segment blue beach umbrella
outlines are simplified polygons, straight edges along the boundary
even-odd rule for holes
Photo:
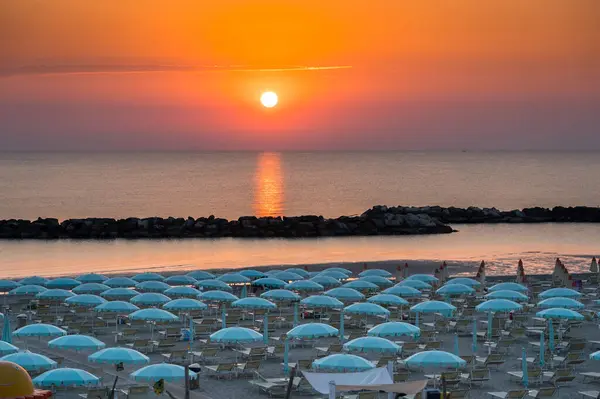
[[[103,349],[87,357],[89,362],[103,364],[117,364],[121,363],[126,364],[146,364],[150,362],[149,357],[134,349],[119,347],[112,347],[110,348]]]
[[[414,274],[409,276],[406,280],[417,280],[428,283],[429,284],[435,284],[439,283],[439,279],[432,275],[428,274]]]
[[[384,277],[392,277],[391,273],[385,270],[381,269],[368,269],[359,273],[359,277],[373,276],[374,275]]]
[[[442,368],[452,368],[454,369],[466,367],[466,361],[451,353],[443,351],[432,350],[430,351],[425,351],[417,353],[407,358],[404,362],[406,366],[413,369]]]
[[[36,371],[42,371],[51,369],[56,368],[57,362],[43,355],[29,352],[30,351],[24,351],[7,355],[0,358],[0,361],[5,361],[14,363],[22,367],[26,370],[30,372]]]
[[[337,287],[339,288],[334,288],[325,292],[324,295],[330,296],[343,301],[352,302],[362,301],[365,297],[362,293],[354,289],[345,287]]]
[[[152,383],[161,380],[168,382],[173,382],[180,381],[185,379],[185,369],[183,366],[172,364],[162,363],[160,364],[154,364],[146,366],[130,374],[130,377],[136,381],[141,382],[148,382]],[[188,370],[190,378],[195,379],[197,378],[197,373]]]
[[[454,278],[450,280],[446,283],[446,285],[451,284],[461,284],[466,285],[472,287],[480,287],[482,284],[478,281],[474,279],[470,278],[458,277],[459,278]]]
[[[0,356],[3,356],[19,352],[19,348],[6,341],[2,340],[1,342],[0,340]]]
[[[527,356],[526,351],[524,346],[522,349],[522,374],[523,372],[522,382],[525,388],[528,388],[529,384],[528,373],[527,360]]]
[[[171,287],[162,293],[172,298],[196,298],[203,293],[195,288],[186,286],[175,286],[177,287]]]
[[[344,304],[336,298],[324,295],[314,295],[306,298],[302,299],[300,303],[306,307],[315,308],[324,308],[322,309],[328,308],[339,309],[344,307]]]
[[[194,278],[188,275],[176,275],[168,277],[163,281],[166,283],[172,286],[190,286],[196,284],[198,281]]]
[[[273,301],[288,302],[296,302],[301,300],[300,296],[292,291],[284,289],[277,289],[273,290],[267,291],[260,295],[260,297],[269,300]]]
[[[45,286],[49,289],[63,289],[70,290],[82,284],[80,281],[70,278],[58,278],[46,282]]]
[[[406,286],[414,288],[418,290],[428,290],[432,288],[429,284],[423,281],[415,279],[410,280],[406,279],[395,285],[398,286]]]
[[[337,287],[341,286],[341,282],[338,280],[332,277],[323,275],[318,275],[312,278],[309,280],[317,283],[327,289],[328,288]]]
[[[135,305],[125,301],[110,301],[99,305],[95,307],[95,311],[99,312],[110,313],[115,313],[127,315],[140,309]]]
[[[387,322],[376,325],[367,332],[367,336],[386,337],[393,337],[408,336],[416,339],[421,335],[421,330],[417,327],[411,324],[403,322]]]
[[[538,296],[543,299],[556,297],[573,298],[578,298],[582,296],[581,293],[572,289],[564,288],[553,288],[548,290],[541,292]]]
[[[550,308],[536,313],[536,317],[548,319],[567,320],[584,320],[584,316],[577,312],[569,309],[563,308]]]
[[[507,290],[521,292],[527,292],[528,290],[526,286],[517,283],[511,282],[506,282],[504,283],[500,283],[496,284],[491,287],[490,287],[488,291],[491,292],[502,290]]]
[[[247,309],[259,309],[272,310],[277,308],[276,304],[270,301],[263,298],[249,297],[240,299],[232,303],[232,307],[235,307]],[[263,335],[264,343],[267,344],[268,342],[268,313],[265,313],[263,319],[264,326],[263,327]]]
[[[362,337],[354,339],[348,342],[343,345],[344,349],[348,351],[359,352],[393,353],[398,353],[402,347],[387,339],[373,336],[368,337]]]
[[[348,279],[348,275],[344,273],[335,271],[327,270],[326,270],[319,273],[318,276],[324,276],[333,278],[339,281]]]
[[[137,283],[136,281],[130,278],[126,277],[114,277],[104,281],[103,285],[104,284],[112,288],[125,288],[134,287]]]
[[[316,282],[311,280],[301,280],[299,281],[295,281],[286,285],[284,288],[288,290],[300,292],[319,292],[324,291],[324,287]]]
[[[189,298],[182,298],[178,299],[172,300],[163,305],[163,308],[169,311],[187,311],[204,310],[208,308],[208,306],[202,302],[198,300]]]
[[[209,291],[204,292],[200,295],[200,299],[204,301],[221,302],[230,303],[238,300],[238,297],[228,292],[217,290]]]
[[[153,281],[144,281],[136,284],[135,289],[140,292],[145,293],[163,293],[167,290],[171,288],[171,286],[161,281],[157,281],[151,280]]]
[[[11,280],[0,280],[0,292],[7,292],[12,290],[20,286],[21,284]]]
[[[383,289],[391,287],[394,285],[389,279],[379,276],[365,276],[367,277],[362,277],[357,281],[366,281],[374,284]]]
[[[217,277],[213,274],[205,271],[199,270],[195,271],[194,271],[187,273],[187,276],[189,276],[199,281],[211,279],[215,279]]]
[[[589,355],[589,358],[592,360],[600,361],[600,351],[597,351]]]
[[[374,292],[380,290],[379,286],[373,283],[367,281],[361,280],[353,280],[342,285],[343,288],[348,288],[356,290],[360,292]]]
[[[212,280],[203,280],[199,281],[196,285],[199,289],[204,290],[218,290],[222,291],[231,292],[233,291],[231,287],[226,283],[219,280],[214,279]]]
[[[302,269],[298,268],[289,268],[284,271],[294,273],[304,278],[308,278],[309,276],[308,272]]]
[[[99,294],[106,291],[111,288],[104,284],[100,283],[84,283],[76,287],[71,291],[76,294]]]
[[[281,272],[271,274],[269,277],[278,279],[287,282],[295,281],[299,281],[304,279],[304,277],[295,273],[285,271],[281,271]]]
[[[3,320],[3,322],[2,337],[0,342],[5,342],[9,344],[13,343],[12,342],[12,336],[11,331],[10,320],[9,315],[4,315]]]
[[[522,310],[522,305],[510,300],[504,299],[493,299],[480,303],[482,304],[477,305],[475,309],[480,312],[504,312],[517,311]]]
[[[126,288],[112,288],[101,293],[100,294],[101,297],[111,300],[116,299],[120,300],[122,299],[126,299],[128,300],[140,294],[139,292],[132,289]]]
[[[504,299],[514,301],[528,301],[529,297],[520,292],[509,290],[498,290],[489,293],[484,296],[487,299]]]
[[[409,302],[402,298],[398,296],[390,294],[378,294],[367,299],[367,302],[379,304],[379,305],[400,306],[409,305]]]
[[[93,283],[102,283],[108,279],[106,276],[100,274],[92,273],[88,273],[77,277],[76,280],[80,281],[82,284]]]
[[[243,270],[238,273],[253,280],[255,279],[262,278],[267,276],[266,274],[256,270],[250,269],[246,269],[248,270]]]
[[[344,308],[345,313],[353,314],[372,315],[378,315],[389,316],[390,311],[386,309],[381,306],[374,303],[364,302],[366,303],[356,303],[351,305]]]
[[[418,328],[419,324],[419,313],[437,313],[441,314],[446,317],[450,317],[456,309],[456,307],[448,303],[440,301],[435,301],[431,300],[429,301],[425,301],[411,307],[410,310],[411,312],[416,313],[416,317],[415,324]]]
[[[417,298],[421,296],[421,292],[417,289],[412,287],[407,286],[395,285],[395,286],[388,288],[381,293],[395,295],[405,298]]]
[[[160,274],[151,272],[145,272],[136,275],[132,277],[132,279],[139,283],[139,282],[156,281],[162,281],[166,278]]]
[[[343,273],[347,275],[347,276],[351,276],[353,272],[345,268],[337,267],[331,267],[326,269],[328,271],[335,271]]]
[[[36,295],[36,298],[40,299],[51,300],[59,300],[61,301],[74,296],[76,295],[71,292],[63,289],[48,289],[48,290],[41,292]]]
[[[177,316],[165,310],[156,308],[149,308],[147,309],[142,309],[134,312],[128,315],[129,319],[134,320],[141,320],[159,322],[173,322],[179,320]]]
[[[266,288],[274,289],[283,288],[287,284],[286,282],[276,278],[270,277],[264,277],[266,278],[261,278],[256,280],[251,283],[254,286],[258,286]]]
[[[172,300],[164,294],[156,293],[142,293],[130,299],[130,302],[138,306],[142,305],[149,306],[157,306],[162,305]]]
[[[581,309],[586,308],[584,304],[576,300],[571,298],[559,297],[553,297],[540,301],[537,305],[537,307],[542,309],[547,308],[556,308],[577,309]]]
[[[56,337],[66,335],[67,333],[66,331],[60,328],[49,324],[39,323],[37,324],[33,324],[22,327],[16,330],[12,333],[14,337],[40,337],[44,336],[51,337]]]
[[[49,370],[33,379],[33,383],[37,386],[42,387],[79,386],[99,385],[100,379],[92,374],[84,370],[72,368],[59,368],[57,369]]]
[[[321,323],[307,323],[295,327],[287,332],[285,341],[284,342],[284,372],[287,373],[289,369],[288,365],[289,345],[289,340],[307,340],[319,338],[333,337],[339,335],[339,330],[329,325]]]
[[[229,327],[220,330],[210,335],[210,341],[220,343],[231,344],[246,343],[259,342],[263,340],[263,335],[251,329],[242,327]]]
[[[237,273],[227,273],[217,278],[219,280],[224,282],[228,284],[243,284],[251,282],[251,279],[241,274]]]
[[[369,370],[375,368],[375,365],[369,361],[359,356],[348,354],[333,354],[316,360],[312,363],[313,369],[318,371],[331,372],[357,372]]]
[[[36,295],[41,292],[43,292],[47,290],[48,289],[44,287],[39,285],[22,285],[16,288],[15,288],[8,292],[8,295]]]
[[[69,305],[84,307],[97,307],[97,306],[108,302],[107,300],[99,296],[90,294],[79,294],[81,295],[76,295],[68,298],[64,301]]]
[[[21,279],[19,282],[22,285],[39,285],[43,286],[49,280],[45,278],[38,276],[32,276]]]
[[[436,294],[444,296],[466,295],[470,295],[475,293],[474,289],[468,286],[461,284],[447,284],[436,290]]]
[[[93,337],[85,335],[68,335],[56,338],[48,342],[48,345],[50,348],[67,349],[79,351],[80,350],[96,350],[104,348],[106,345],[105,343]]]
[[[282,272],[284,270],[276,269],[272,269],[267,271],[266,270],[265,275],[270,276],[276,273]]]

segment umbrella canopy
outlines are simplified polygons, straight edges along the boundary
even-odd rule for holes
[[[491,292],[502,290],[508,290],[520,292],[527,292],[528,290],[526,286],[517,283],[511,282],[503,282],[505,283],[500,283],[496,284],[491,287],[490,287],[488,291]]]
[[[382,323],[370,329],[367,334],[368,336],[385,337],[392,337],[409,336],[415,339],[419,337],[422,331],[417,327],[411,324],[403,322],[385,322],[387,323]]]
[[[197,283],[198,281],[194,278],[188,275],[175,275],[167,278],[163,281],[166,283],[173,286],[178,286],[193,285]]]
[[[325,269],[328,271],[335,271],[343,273],[347,275],[347,276],[351,276],[353,274],[352,271],[349,270],[345,268],[337,267],[332,267]]]
[[[287,282],[303,280],[305,278],[304,277],[295,273],[286,271],[283,271],[275,273],[269,275],[269,277],[278,279]]]
[[[160,309],[156,308],[148,308],[139,310],[132,313],[127,316],[132,320],[140,320],[160,322],[171,322],[179,320],[177,316],[165,310]]]
[[[392,277],[391,273],[385,270],[381,269],[369,269],[362,271],[359,275],[359,277],[373,276],[374,275],[384,277]]]
[[[307,323],[295,327],[287,332],[287,336],[291,339],[309,339],[329,337],[333,337],[339,335],[339,330],[329,325],[322,323]]]
[[[258,342],[263,340],[263,335],[251,329],[242,327],[229,327],[220,330],[210,335],[210,342],[227,343],[245,343]]]
[[[323,294],[325,295],[334,297],[342,301],[362,301],[365,297],[363,294],[356,290],[351,288],[342,287],[338,287],[327,291]]]
[[[23,368],[28,371],[41,371],[56,368],[57,362],[43,355],[29,352],[30,351],[25,351],[7,355],[0,358],[0,361],[4,361],[11,362],[17,364]]]
[[[95,309],[98,312],[114,313],[125,314],[129,314],[140,309],[135,305],[125,301],[111,301],[97,306]]]
[[[284,270],[276,269],[272,269],[267,271],[266,270],[265,275],[270,276],[276,273],[278,273]]]
[[[103,297],[109,299],[130,299],[140,294],[139,292],[132,289],[126,288],[112,288],[99,294]]]
[[[70,290],[82,284],[80,281],[70,278],[58,278],[46,282],[45,286],[50,289],[63,289]]]
[[[109,348],[103,349],[88,356],[88,361],[95,363],[106,364],[117,364],[121,363],[126,364],[146,364],[150,362],[149,357],[134,349],[119,347],[113,347]]]
[[[232,303],[232,307],[235,307],[249,309],[276,309],[277,305],[270,301],[262,298],[252,297],[248,297],[237,300]]]
[[[13,337],[43,337],[41,336],[56,337],[66,335],[67,333],[66,331],[60,328],[49,324],[39,323],[25,326],[18,329],[13,332]]]
[[[75,296],[76,295],[71,292],[63,289],[49,289],[47,290],[36,294],[36,298],[40,299],[51,300],[64,300],[71,297]]]
[[[514,301],[528,301],[529,297],[520,292],[509,290],[497,290],[499,291],[494,291],[487,294],[485,296],[486,299],[504,299]]]
[[[143,305],[155,306],[162,305],[172,300],[164,294],[156,293],[142,293],[130,299],[130,302],[138,306]]]
[[[504,312],[517,311],[522,309],[522,305],[510,300],[502,299],[491,299],[493,300],[488,300],[476,306],[476,310],[480,312]]]
[[[12,337],[10,323],[10,317],[7,315],[3,315],[3,325],[1,338],[0,342],[5,342],[9,344],[13,343],[12,342]],[[0,315],[2,315],[1,312]]]
[[[398,306],[409,305],[409,302],[402,298],[398,296],[390,294],[378,294],[367,299],[367,302],[376,303],[376,304]]]
[[[439,313],[447,317],[451,316],[456,309],[456,307],[446,302],[429,300],[431,301],[425,301],[415,305],[410,308],[410,311],[416,313]]]
[[[369,336],[367,337],[362,337],[354,339],[350,341],[343,345],[344,349],[349,351],[362,352],[394,353],[398,353],[402,347],[387,339],[379,337],[373,336]]]
[[[172,287],[162,293],[172,298],[181,298],[179,297],[196,298],[203,293],[200,291],[192,287],[184,286],[178,286]]]
[[[307,307],[322,308],[343,308],[344,304],[336,298],[323,295],[314,295],[303,299],[299,302],[303,305]]]
[[[262,298],[274,301],[289,302],[297,302],[301,300],[300,296],[292,291],[284,289],[278,289],[274,290],[271,290],[263,293],[259,296]]]
[[[310,280],[301,280],[299,281],[295,281],[286,285],[285,289],[294,291],[303,292],[317,292],[324,291],[324,286],[314,281]]]
[[[432,368],[461,368],[466,366],[466,361],[451,353],[443,351],[432,350],[430,351],[425,351],[417,353],[407,358],[404,362],[408,367],[421,369]]]
[[[218,280],[222,281],[228,284],[233,284],[248,283],[252,280],[251,279],[241,274],[237,273],[227,273],[217,278],[219,279]]]
[[[342,285],[342,287],[347,288],[353,289],[358,291],[367,292],[372,292],[377,291],[379,290],[379,286],[373,283],[367,281],[361,280],[354,280],[349,282]]]
[[[374,284],[381,288],[388,288],[393,286],[394,284],[388,279],[384,277],[380,276],[365,276],[367,277],[362,277],[357,281],[366,281]]]
[[[161,379],[168,382],[180,381],[185,379],[185,369],[183,366],[172,364],[162,363],[160,364],[154,364],[146,366],[130,374],[130,377],[139,382],[155,382],[161,380]],[[195,379],[197,378],[197,374],[191,371],[189,371],[190,378]]]
[[[59,369],[49,370],[33,379],[33,383],[37,386],[43,387],[62,386],[78,386],[97,385],[100,381],[100,379],[92,374],[84,370],[72,368],[57,368]]]
[[[167,290],[171,288],[171,286],[161,281],[149,280],[151,281],[144,281],[136,284],[135,289],[140,292],[157,293],[162,293]]]
[[[52,340],[47,343],[50,348],[66,349],[77,350],[89,350],[93,349],[96,350],[104,348],[106,346],[105,343],[93,337],[85,335],[66,335]]]
[[[353,314],[372,315],[382,315],[389,316],[390,311],[377,304],[373,303],[365,302],[367,303],[356,303],[351,305],[344,308],[345,313]]]
[[[541,292],[538,296],[543,299],[556,297],[573,298],[578,298],[582,296],[580,292],[567,288],[554,288]]]
[[[21,284],[11,280],[0,280],[0,292],[7,292],[12,290],[20,286]]]
[[[114,277],[104,281],[104,284],[112,288],[125,288],[134,287],[137,283],[136,281],[130,278],[124,277]]]
[[[577,312],[569,309],[561,308],[550,308],[536,313],[536,317],[548,319],[576,320],[584,320],[584,316]]]
[[[205,271],[199,270],[198,270],[190,272],[186,275],[189,276],[199,281],[210,279],[215,279],[216,276],[213,274]]]
[[[590,354],[589,358],[593,360],[600,360],[600,351],[597,351],[595,352],[591,354]]]
[[[199,288],[203,290],[205,289],[212,290],[218,290],[222,291],[231,292],[233,291],[231,287],[226,283],[219,280],[218,280],[212,279],[214,280],[202,280],[200,281],[195,285]]]
[[[240,274],[251,279],[256,279],[268,276],[266,274],[256,270],[250,269],[246,269],[248,270],[243,270],[238,273]]]
[[[87,273],[89,274],[83,274],[75,279],[79,281],[83,284],[90,283],[102,283],[108,279],[106,276],[100,274],[92,273]]]
[[[436,294],[445,296],[460,295],[470,295],[475,293],[475,290],[473,288],[466,285],[456,283],[454,284],[447,284],[436,290]]]
[[[208,308],[208,306],[202,302],[198,300],[189,298],[179,298],[181,299],[176,299],[168,302],[163,305],[163,308],[169,311],[187,311],[200,310],[204,310]]]
[[[32,276],[21,279],[19,282],[22,285],[45,285],[45,283],[49,280],[45,278],[38,276]]]
[[[428,283],[438,283],[439,279],[432,275],[428,274],[413,274],[408,277],[407,280],[417,280],[422,281]]]
[[[543,309],[546,308],[556,308],[577,309],[581,309],[586,308],[584,304],[576,300],[571,298],[557,297],[553,297],[540,301],[536,306]]]
[[[19,348],[6,341],[2,340],[1,342],[0,340],[0,356],[4,356],[10,354],[15,353],[19,351]]]
[[[145,272],[136,275],[132,277],[132,279],[138,282],[155,281],[162,281],[166,278],[160,274],[151,272]]]
[[[108,302],[107,300],[99,296],[90,294],[82,294],[76,295],[68,298],[64,301],[69,305],[85,307],[97,307],[97,306]]]
[[[421,296],[421,292],[417,289],[412,287],[399,285],[394,286],[389,288],[383,291],[384,294],[389,294],[399,296],[405,298],[413,298]]]
[[[326,270],[319,273],[318,276],[324,276],[331,277],[339,281],[340,280],[344,280],[348,278],[348,275],[342,272],[334,271],[330,270]]]
[[[223,291],[215,290],[213,291],[207,291],[202,293],[200,297],[203,301],[224,302],[233,302],[238,300],[238,297],[230,293]]]
[[[256,280],[251,283],[254,286],[259,286],[267,288],[283,288],[287,283],[279,279],[271,277],[264,277],[266,278],[261,278]]]
[[[409,280],[411,279],[406,279],[395,285],[398,286],[406,286],[414,288],[418,290],[427,290],[433,288],[429,284],[423,281],[415,279]]]
[[[312,363],[313,369],[320,371],[339,372],[357,372],[369,370],[375,368],[375,365],[369,361],[359,356],[348,354],[333,354],[316,360]]]
[[[326,288],[337,287],[341,286],[341,285],[340,281],[332,277],[323,275],[318,275],[314,277],[309,280],[312,281]]]
[[[461,284],[466,285],[472,287],[477,287],[482,286],[480,282],[471,278],[457,277],[459,278],[454,278],[450,280],[446,283],[446,285],[451,284]]]
[[[106,291],[110,289],[111,288],[105,285],[106,284],[98,283],[83,283],[72,290],[73,293],[78,294],[99,294]]]
[[[8,292],[8,295],[36,295],[47,290],[48,289],[44,287],[39,285],[22,285],[16,288],[15,288]]]
[[[304,278],[308,278],[309,277],[309,273],[306,271],[300,268],[289,268],[284,271],[294,273]]]

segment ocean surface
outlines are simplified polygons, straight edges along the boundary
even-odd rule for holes
[[[600,156],[594,153],[530,152],[434,152],[230,153],[191,153],[0,153],[0,219],[50,217],[62,219],[83,217],[216,216],[232,219],[245,215],[290,215],[317,214],[329,217],[358,214],[375,204],[406,205],[478,206],[511,209],[533,206],[600,206]],[[549,225],[521,225],[453,226],[461,232],[445,236],[338,238],[311,240],[213,240],[123,241],[100,242],[88,241],[0,241],[0,276],[18,276],[30,274],[54,275],[75,273],[83,270],[110,271],[201,267],[205,268],[336,262],[354,262],[405,259],[475,261],[486,259],[496,273],[513,272],[515,259],[526,258],[533,273],[551,270],[554,256],[561,255],[574,271],[586,270],[591,256],[600,253],[600,225]]]

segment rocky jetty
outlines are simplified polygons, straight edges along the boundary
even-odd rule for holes
[[[53,218],[39,218],[33,221],[20,219],[0,220],[0,239],[113,239],[118,238],[141,239],[245,237],[250,238],[293,238],[347,236],[440,234],[454,232],[449,224],[480,223],[545,223],[549,222],[570,223],[600,223],[600,208],[584,207],[527,208],[521,210],[501,211],[494,208],[463,208],[431,206],[425,207],[398,207],[376,206],[357,216],[343,216],[336,218],[326,218],[312,215],[293,217],[263,217],[245,216],[233,221],[215,217],[161,218],[157,217],[120,219],[102,218],[69,219],[61,222]]]

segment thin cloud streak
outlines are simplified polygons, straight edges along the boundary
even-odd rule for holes
[[[217,65],[209,66],[183,65],[40,65],[38,66],[29,66],[7,69],[0,69],[0,77],[6,77],[30,75],[85,75],[108,74],[136,74],[151,73],[174,72],[195,72],[199,73],[208,72],[269,72],[312,71],[350,69],[354,67],[347,65],[323,66],[293,66],[271,67],[253,67],[242,65],[221,66]]]

